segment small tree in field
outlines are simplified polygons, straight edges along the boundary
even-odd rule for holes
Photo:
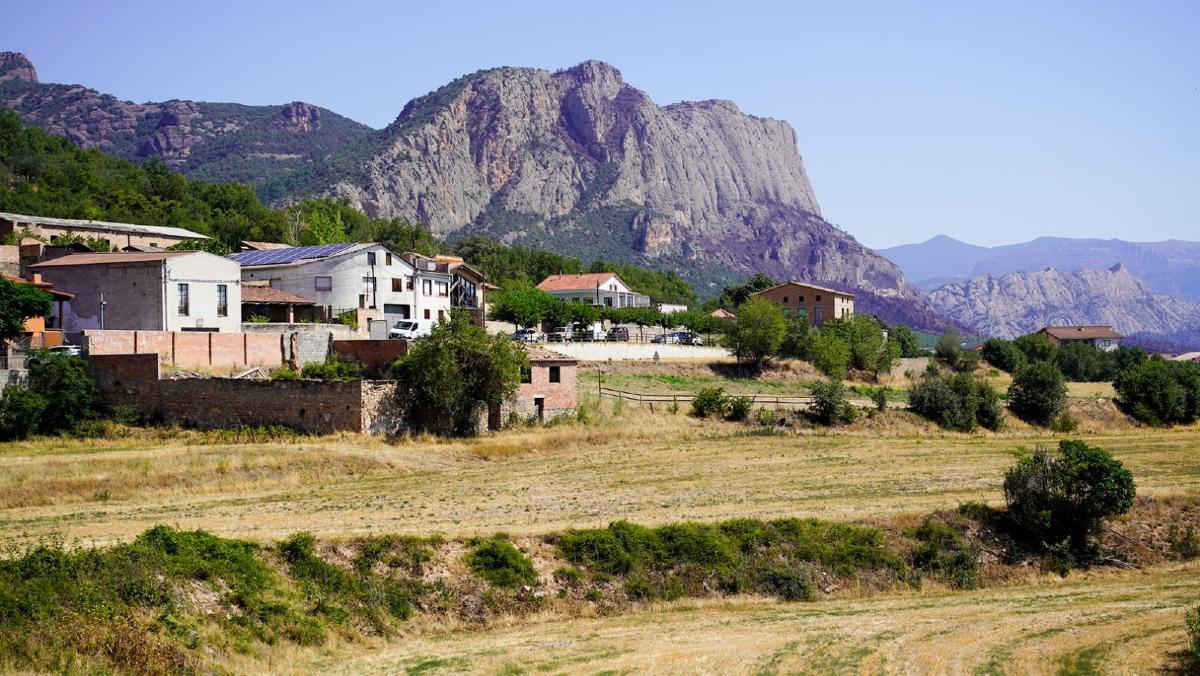
[[[48,316],[52,310],[52,299],[50,295],[31,284],[21,284],[0,277],[0,346],[7,340],[12,340],[20,336],[24,330],[24,321],[30,318]]]
[[[1078,554],[1087,552],[1092,547],[1092,538],[1100,529],[1104,520],[1123,514],[1132,507],[1136,491],[1132,473],[1106,451],[1075,440],[1062,440],[1055,455],[1043,447],[1023,457],[1005,473],[1004,490],[1010,518],[1032,539],[1049,547],[1068,541],[1072,551]]]
[[[1008,391],[1009,408],[1015,415],[1029,423],[1041,426],[1047,426],[1065,410],[1067,402],[1067,389],[1063,376],[1052,363],[1040,361],[1027,364],[1019,369]]]
[[[726,344],[739,359],[750,359],[759,369],[768,357],[777,354],[787,328],[786,322],[781,308],[771,301],[757,297],[753,297],[737,308],[736,319],[729,328],[726,335]]]

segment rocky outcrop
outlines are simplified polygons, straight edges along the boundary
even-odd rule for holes
[[[608,64],[591,61],[557,72],[523,68],[503,68],[470,75],[409,103],[396,121],[369,143],[333,158],[297,196],[321,194],[345,197],[368,214],[428,223],[436,234],[453,238],[479,232],[505,241],[533,244],[580,257],[618,257],[677,269],[707,292],[736,277],[762,271],[778,279],[797,278],[859,292],[859,307],[928,328],[940,323],[921,294],[894,265],[824,220],[798,151],[796,133],[786,122],[746,115],[729,101],[683,102],[661,108]]]
[[[36,70],[33,65],[23,54],[15,52],[0,52],[0,83],[11,80],[20,80],[34,83],[38,82]]]
[[[177,170],[206,180],[239,181],[259,184],[316,162],[333,151],[371,135],[372,129],[307,103],[294,102],[281,107],[183,101],[140,104],[124,101],[79,85],[39,83],[32,65],[22,54],[4,53],[0,55],[0,105],[19,112],[25,121],[49,132],[66,136],[83,148],[97,148],[126,159],[140,161],[155,155]]]
[[[944,286],[929,294],[934,308],[946,316],[983,335],[1011,338],[1051,325],[1106,324],[1127,335],[1143,335],[1176,344],[1194,347],[1200,346],[1200,303],[1154,293],[1148,284],[1122,264],[1109,269],[1062,272],[1051,268],[1037,272],[1010,273],[1000,277],[982,276]]]

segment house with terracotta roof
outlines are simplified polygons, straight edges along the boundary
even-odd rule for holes
[[[1124,336],[1115,331],[1108,325],[1077,325],[1075,326],[1046,326],[1037,333],[1045,335],[1057,346],[1061,347],[1069,343],[1080,343],[1092,346],[1105,351],[1115,350]]]
[[[610,272],[595,273],[561,274],[548,276],[536,287],[565,302],[587,303],[595,306],[620,308],[631,307],[651,307],[651,302],[649,296],[635,292],[614,273]]]
[[[154,253],[128,252],[71,254],[31,265],[30,269],[59,291],[72,294],[73,298],[63,304],[54,321],[70,336],[88,329],[105,329],[175,331],[241,332],[241,275],[239,265],[234,261],[202,251],[171,251]]]
[[[754,295],[768,300],[782,307],[784,315],[789,318],[806,318],[810,326],[819,326],[827,319],[848,317],[854,313],[854,293],[792,280],[758,292]]]
[[[241,289],[241,310],[243,322],[262,322],[265,318],[266,322],[291,324],[299,321],[317,321],[314,301],[282,290],[269,287],[265,279],[253,282],[243,282]]]

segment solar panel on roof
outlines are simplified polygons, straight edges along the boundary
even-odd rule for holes
[[[323,245],[253,251],[249,251],[231,255],[230,258],[245,266],[278,265],[290,264],[298,260],[305,259],[323,258],[338,254],[358,244],[352,242]]]

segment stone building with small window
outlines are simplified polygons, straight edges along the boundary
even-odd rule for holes
[[[848,317],[854,313],[854,294],[834,289],[796,281],[789,281],[753,294],[768,300],[781,306],[786,318],[805,317],[811,326],[819,326],[827,319]]]
[[[152,253],[127,252],[71,254],[29,266],[57,290],[73,295],[71,299],[56,307],[53,323],[70,336],[88,329],[115,330],[240,332],[242,311],[240,270],[237,262],[202,251],[175,251]]]
[[[575,410],[578,405],[577,372],[578,362],[575,358],[534,345],[524,345],[529,361],[529,367],[523,370],[521,381],[516,392],[514,406],[504,411],[505,418],[510,410],[522,416],[544,421]],[[499,411],[494,411],[489,415],[488,428],[499,429],[504,421]]]

